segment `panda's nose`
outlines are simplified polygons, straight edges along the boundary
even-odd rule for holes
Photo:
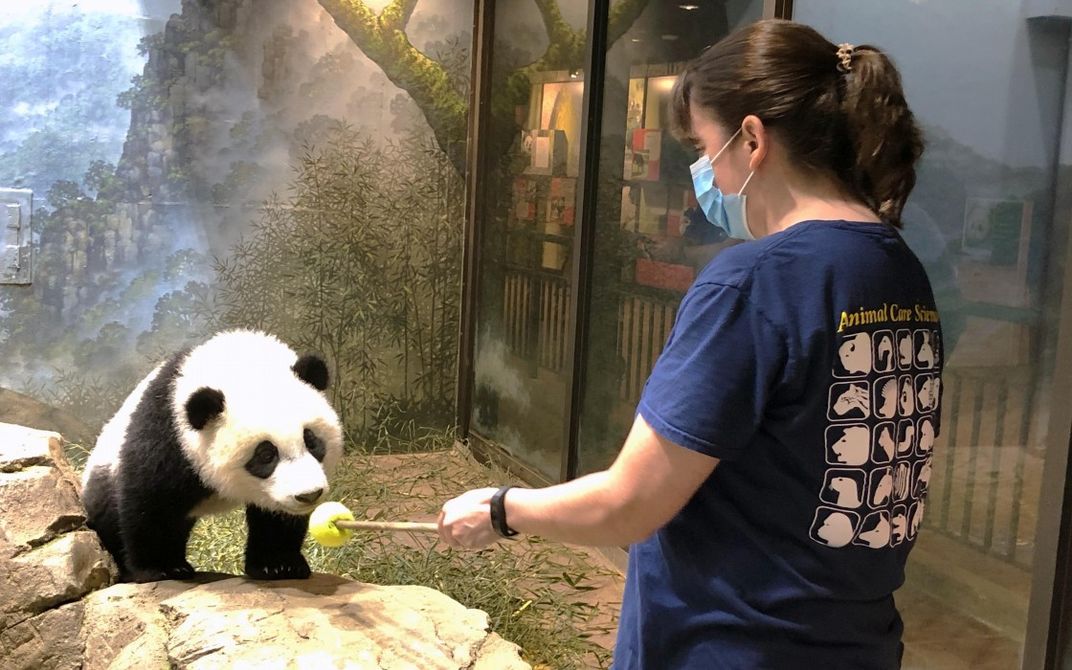
[[[315,503],[322,496],[324,489],[320,488],[315,490],[309,491],[302,494],[295,495],[294,498],[301,503],[310,504]]]

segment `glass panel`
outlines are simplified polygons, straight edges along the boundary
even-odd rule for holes
[[[394,40],[394,27],[363,30],[366,12],[382,10],[387,1],[345,3],[228,1],[123,0],[0,2],[0,204],[11,188],[33,190],[34,277],[31,286],[0,286],[0,419],[62,431],[70,440],[92,446],[97,430],[156,361],[225,327],[264,327],[298,348],[319,352],[330,359],[336,405],[353,440],[399,431],[411,420],[422,426],[450,423],[456,367],[464,167],[473,3],[433,0],[410,3],[405,41]]]
[[[761,17],[763,0],[694,0],[688,3],[650,2],[623,37],[608,50],[602,126],[601,151],[589,339],[587,346],[587,378],[580,431],[578,462],[581,474],[605,468],[618,452],[630,426],[639,394],[668,334],[680,300],[698,270],[731,242],[721,239],[696,206],[689,167],[695,157],[669,134],[666,121],[667,97],[682,66],[734,28]]]
[[[574,232],[584,85],[586,2],[570,0],[537,4],[531,0],[496,1],[494,36],[491,59],[491,113],[487,129],[486,201],[480,203],[481,239],[472,428],[479,436],[497,443],[551,479],[559,478],[562,458],[566,388],[567,341]]]

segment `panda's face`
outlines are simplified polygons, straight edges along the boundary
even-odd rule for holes
[[[298,515],[307,514],[319,503],[326,499],[330,489],[325,464],[328,454],[328,443],[333,440],[331,426],[315,421],[308,425],[299,424],[286,431],[281,430],[248,437],[236,436],[245,443],[234,452],[241,463],[241,470],[235,468],[219,473],[225,477],[223,488],[229,496],[260,507]]]
[[[252,504],[265,509],[300,515],[307,514],[319,503],[327,499],[329,491],[328,477],[334,470],[341,452],[341,432],[334,414],[320,394],[310,388],[311,396],[304,398],[303,389],[297,388],[287,393],[288,403],[282,403],[263,396],[250,403],[224,396],[224,408],[217,418],[199,431],[192,459],[206,483],[222,497],[243,504]]]
[[[186,454],[206,484],[225,500],[297,515],[307,514],[329,496],[329,479],[342,453],[342,434],[338,417],[321,391],[326,384],[326,368],[318,359],[298,358],[286,347],[281,351],[258,340],[246,340],[213,353],[223,357],[224,374],[202,368],[210,358],[197,349],[192,351],[175,384],[175,402],[182,414],[180,441]]]

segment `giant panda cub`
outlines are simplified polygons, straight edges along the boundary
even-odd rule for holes
[[[160,364],[142,380],[103,429],[87,462],[83,482],[88,525],[96,531],[120,568],[120,580],[141,582],[192,577],[194,569],[185,558],[187,540],[198,517],[244,506],[248,530],[244,573],[258,579],[308,578],[310,569],[300,550],[312,509],[327,496],[329,479],[342,453],[342,434],[338,416],[323,393],[328,384],[328,368],[320,358],[310,355],[300,357],[275,337],[253,330],[224,331]]]

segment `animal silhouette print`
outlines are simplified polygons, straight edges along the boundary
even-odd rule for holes
[[[900,422],[898,429],[899,434],[897,444],[897,453],[900,455],[906,454],[912,451],[914,444],[916,431],[915,424],[910,420]]]
[[[870,430],[865,426],[852,425],[843,427],[832,427],[827,430],[828,449],[827,454],[827,461],[833,464],[859,466],[867,462],[870,448]]]
[[[926,460],[916,464],[917,471],[914,496],[918,498],[922,497],[924,493],[928,488],[932,473],[932,468],[931,459]]]
[[[917,331],[917,351],[916,360],[919,367],[925,369],[933,369],[935,366],[935,353],[934,348],[931,342],[931,331],[925,330]]]
[[[935,409],[938,403],[940,378],[932,376],[928,376],[919,379],[919,389],[917,393],[917,399],[920,411],[925,412]]]
[[[908,530],[908,519],[907,510],[904,505],[897,505],[894,509],[891,519],[891,545],[895,546],[900,544],[904,539]]]
[[[923,517],[925,510],[925,500],[921,499],[912,505],[910,513],[909,537],[913,538],[917,535],[919,528],[922,524]]]
[[[825,507],[818,507],[811,531],[811,537],[816,541],[827,546],[838,548],[848,545],[853,539],[858,521],[858,517],[850,512],[840,511]]]
[[[901,390],[899,400],[900,411],[902,416],[910,416],[914,413],[915,407],[915,395],[912,378],[909,376],[903,376],[901,380]]]
[[[880,331],[874,334],[873,339],[875,343],[875,355],[873,367],[876,372],[884,373],[893,370],[896,364],[894,356],[893,333],[890,331]]]
[[[817,543],[830,548],[853,547],[879,548],[911,544],[921,529],[925,498],[934,472],[931,459],[939,424],[940,392],[940,333],[934,329],[891,329],[839,334],[831,364],[833,381],[828,390],[828,420],[824,442],[827,467],[818,494],[809,536]]]
[[[912,337],[911,331],[905,330],[897,331],[898,349],[898,363],[901,369],[906,370],[911,369],[913,361],[914,355]]]
[[[886,512],[879,512],[870,514],[866,517],[861,527],[861,531],[854,544],[865,546],[872,548],[882,548],[888,546],[890,542],[891,532],[891,525],[888,516]]]
[[[833,505],[844,508],[857,508],[862,504],[861,481],[850,471],[833,471],[827,475],[828,482],[823,499]]]
[[[894,423],[885,423],[879,425],[876,429],[877,434],[876,443],[876,449],[874,450],[873,461],[883,463],[892,461],[896,447],[896,444],[894,435],[895,427]]]
[[[930,453],[933,448],[935,440],[935,435],[933,423],[929,417],[925,417],[919,421],[919,440],[918,449],[920,453],[925,454]]]
[[[877,397],[877,406],[874,413],[881,418],[891,418],[895,416],[897,403],[897,382],[895,377],[890,377],[876,381]]]
[[[911,485],[911,470],[909,464],[901,461],[895,466],[893,478],[894,499],[899,502],[906,500],[909,496]]]
[[[852,376],[869,373],[872,367],[871,352],[871,339],[867,333],[858,333],[845,339],[839,347],[838,352],[840,365],[848,375]]]
[[[869,401],[869,392],[867,384],[836,384],[831,390],[831,394],[836,397],[831,407],[833,414],[832,418],[866,418],[870,414]]]
[[[880,507],[886,504],[889,500],[893,492],[894,484],[894,480],[890,468],[883,468],[883,469],[872,471],[871,476],[872,485],[868,501],[871,507]]]

